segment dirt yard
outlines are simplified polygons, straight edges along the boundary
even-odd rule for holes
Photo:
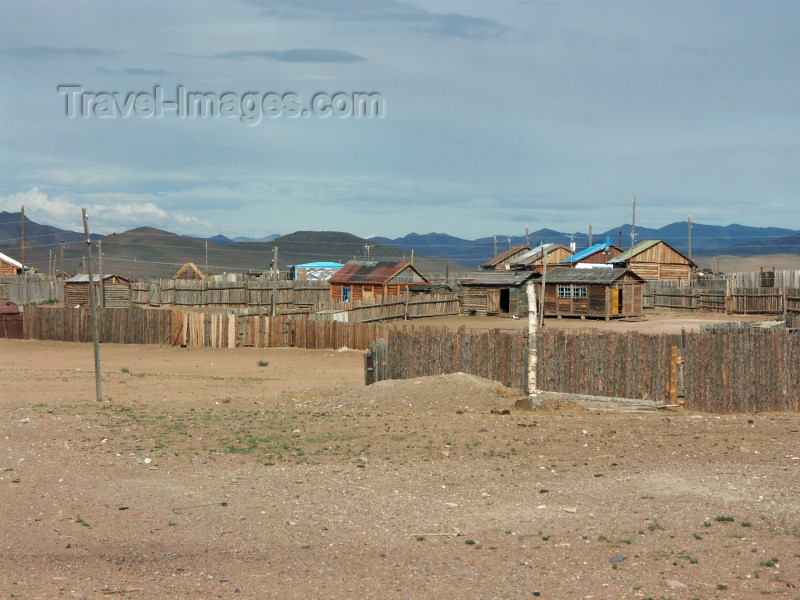
[[[587,412],[564,406],[523,413],[512,406],[521,393],[463,374],[363,386],[363,356],[359,351],[241,350],[102,345],[104,403],[95,402],[92,345],[0,340],[0,599],[123,598],[381,599],[510,598],[590,599],[800,598],[800,415],[759,414],[718,417],[667,410],[638,413]]]

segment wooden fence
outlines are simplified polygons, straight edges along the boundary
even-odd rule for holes
[[[42,277],[35,275],[29,275],[26,279],[20,275],[0,275],[0,301],[9,300],[19,305],[52,301],[62,302],[64,298],[64,284],[63,280],[47,277]]]
[[[173,310],[152,310],[132,308],[100,310],[98,332],[101,343],[148,344],[164,344],[203,347],[233,348],[242,346],[263,347],[297,347],[313,349],[338,349],[343,347],[364,350],[376,339],[387,336],[390,329],[398,326],[379,323],[346,323],[331,321],[312,321],[305,319],[229,313],[202,313]],[[84,342],[92,342],[91,310],[87,308],[26,307],[23,314],[23,334],[26,339]]]
[[[665,309],[712,312],[735,314],[751,314],[780,315],[800,312],[800,289],[771,287],[746,288],[740,287],[681,286],[668,282],[646,282],[644,294],[644,307],[650,309]]]
[[[684,389],[684,404],[687,409],[718,413],[769,411],[800,411],[800,333],[782,332],[699,333],[685,335],[651,335],[592,331],[543,330],[538,337],[538,387],[544,391],[612,397],[641,398],[667,403],[674,402],[679,385]],[[522,332],[473,332],[428,328],[423,331],[390,330],[386,343],[373,345],[367,360],[367,380],[402,379],[461,371],[494,380],[512,388],[525,389],[526,335]],[[682,378],[679,373],[679,364],[683,365]]]
[[[435,316],[454,315],[459,314],[459,297],[454,294],[416,294],[397,296],[381,296],[376,299],[377,303],[357,302],[341,302],[329,301],[319,305],[325,309],[311,317],[314,319],[323,320],[345,319],[349,322],[358,322],[365,323],[401,319],[412,319]]]

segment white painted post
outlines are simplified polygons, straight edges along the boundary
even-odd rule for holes
[[[539,321],[537,313],[537,303],[535,287],[533,282],[529,281],[526,285],[526,292],[528,300],[528,350],[527,373],[527,389],[528,397],[531,407],[538,405],[537,394],[537,376],[538,358],[537,337],[539,325]]]

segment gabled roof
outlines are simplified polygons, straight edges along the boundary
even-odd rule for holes
[[[510,247],[509,249],[499,254],[493,258],[486,262],[481,265],[481,267],[492,267],[503,262],[504,261],[515,254],[526,249],[530,249],[530,247],[524,244]]]
[[[643,279],[634,273],[625,269],[618,268],[614,269],[609,268],[597,269],[578,269],[563,267],[558,267],[547,273],[545,285],[551,284],[609,284],[613,283],[627,275],[639,280],[643,281]]]
[[[20,269],[22,269],[22,264],[14,259],[4,254],[4,253],[0,252],[0,260]]]
[[[65,283],[89,283],[89,278],[88,274],[78,274],[71,278],[66,280]],[[92,278],[93,282],[99,282],[101,276],[104,281],[110,279],[115,278],[124,281],[129,281],[129,280],[120,276],[111,274],[103,274],[102,276],[98,274],[94,274]]]
[[[647,240],[642,242],[641,242],[629,250],[608,261],[611,264],[623,263],[659,244],[662,244],[694,265],[689,259],[662,240]]]
[[[336,284],[356,283],[363,284],[386,284],[406,270],[410,270],[415,276],[409,283],[428,283],[427,279],[409,262],[389,262],[384,261],[376,263],[364,264],[352,262],[346,264],[333,275],[329,281]]]
[[[569,251],[566,247],[560,244],[550,243],[538,245],[509,263],[513,265],[523,265],[535,263],[543,259],[545,253],[549,254],[559,249],[563,249]]]
[[[539,278],[540,274],[535,271],[521,271],[517,270],[513,271],[503,270],[497,271],[485,271],[477,272],[460,280],[462,285],[511,286],[519,286],[524,284],[530,279]]]
[[[196,279],[205,279],[205,275],[194,262],[189,261],[184,264],[176,273],[173,277],[173,279],[181,279],[184,274],[191,271],[197,276]]]
[[[596,253],[612,247],[619,249],[618,247],[607,242],[602,242],[604,243],[595,244],[585,249],[575,253],[574,255],[561,261],[562,264],[575,264]]]

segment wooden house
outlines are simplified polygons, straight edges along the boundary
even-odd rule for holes
[[[692,270],[696,265],[689,259],[661,240],[648,240],[638,244],[631,249],[607,261],[615,267],[627,268],[645,280],[676,280],[690,283]]]
[[[477,272],[472,276],[460,280],[460,310],[462,314],[485,316],[490,315],[507,314],[520,316],[527,313],[527,297],[525,293],[525,287],[527,282],[532,279],[538,279],[540,275],[535,271],[508,271]]]
[[[346,302],[351,301],[374,301],[379,296],[395,296],[414,290],[415,286],[430,283],[410,262],[351,262],[346,264],[329,279],[331,300]]]
[[[106,274],[93,276],[98,306],[109,308],[131,307],[131,281],[117,275]],[[89,277],[85,274],[79,274],[64,282],[64,302],[66,307],[90,306]]]
[[[532,249],[527,245],[516,245],[518,246],[513,246],[481,265],[480,269],[485,271],[500,270],[504,270],[509,269],[509,262],[530,251]]]
[[[607,239],[606,242],[593,245],[587,248],[575,253],[571,256],[566,258],[561,261],[561,266],[570,267],[591,267],[595,265],[604,265],[624,252],[621,248],[613,244]]]
[[[607,320],[611,318],[639,316],[643,315],[643,291],[644,281],[634,273],[621,269],[577,269],[562,267],[549,272],[544,280],[545,290],[544,312],[546,316],[573,316],[603,318]]]
[[[22,274],[22,264],[14,259],[0,252],[0,275],[15,275]]]
[[[195,263],[191,262],[186,262],[176,273],[171,279],[184,280],[203,280],[207,276],[199,269]]]
[[[534,270],[541,273],[543,268],[545,257],[546,257],[549,270],[552,267],[558,266],[559,263],[573,255],[573,252],[561,244],[550,243],[537,246],[517,257],[508,261],[511,269]]]

